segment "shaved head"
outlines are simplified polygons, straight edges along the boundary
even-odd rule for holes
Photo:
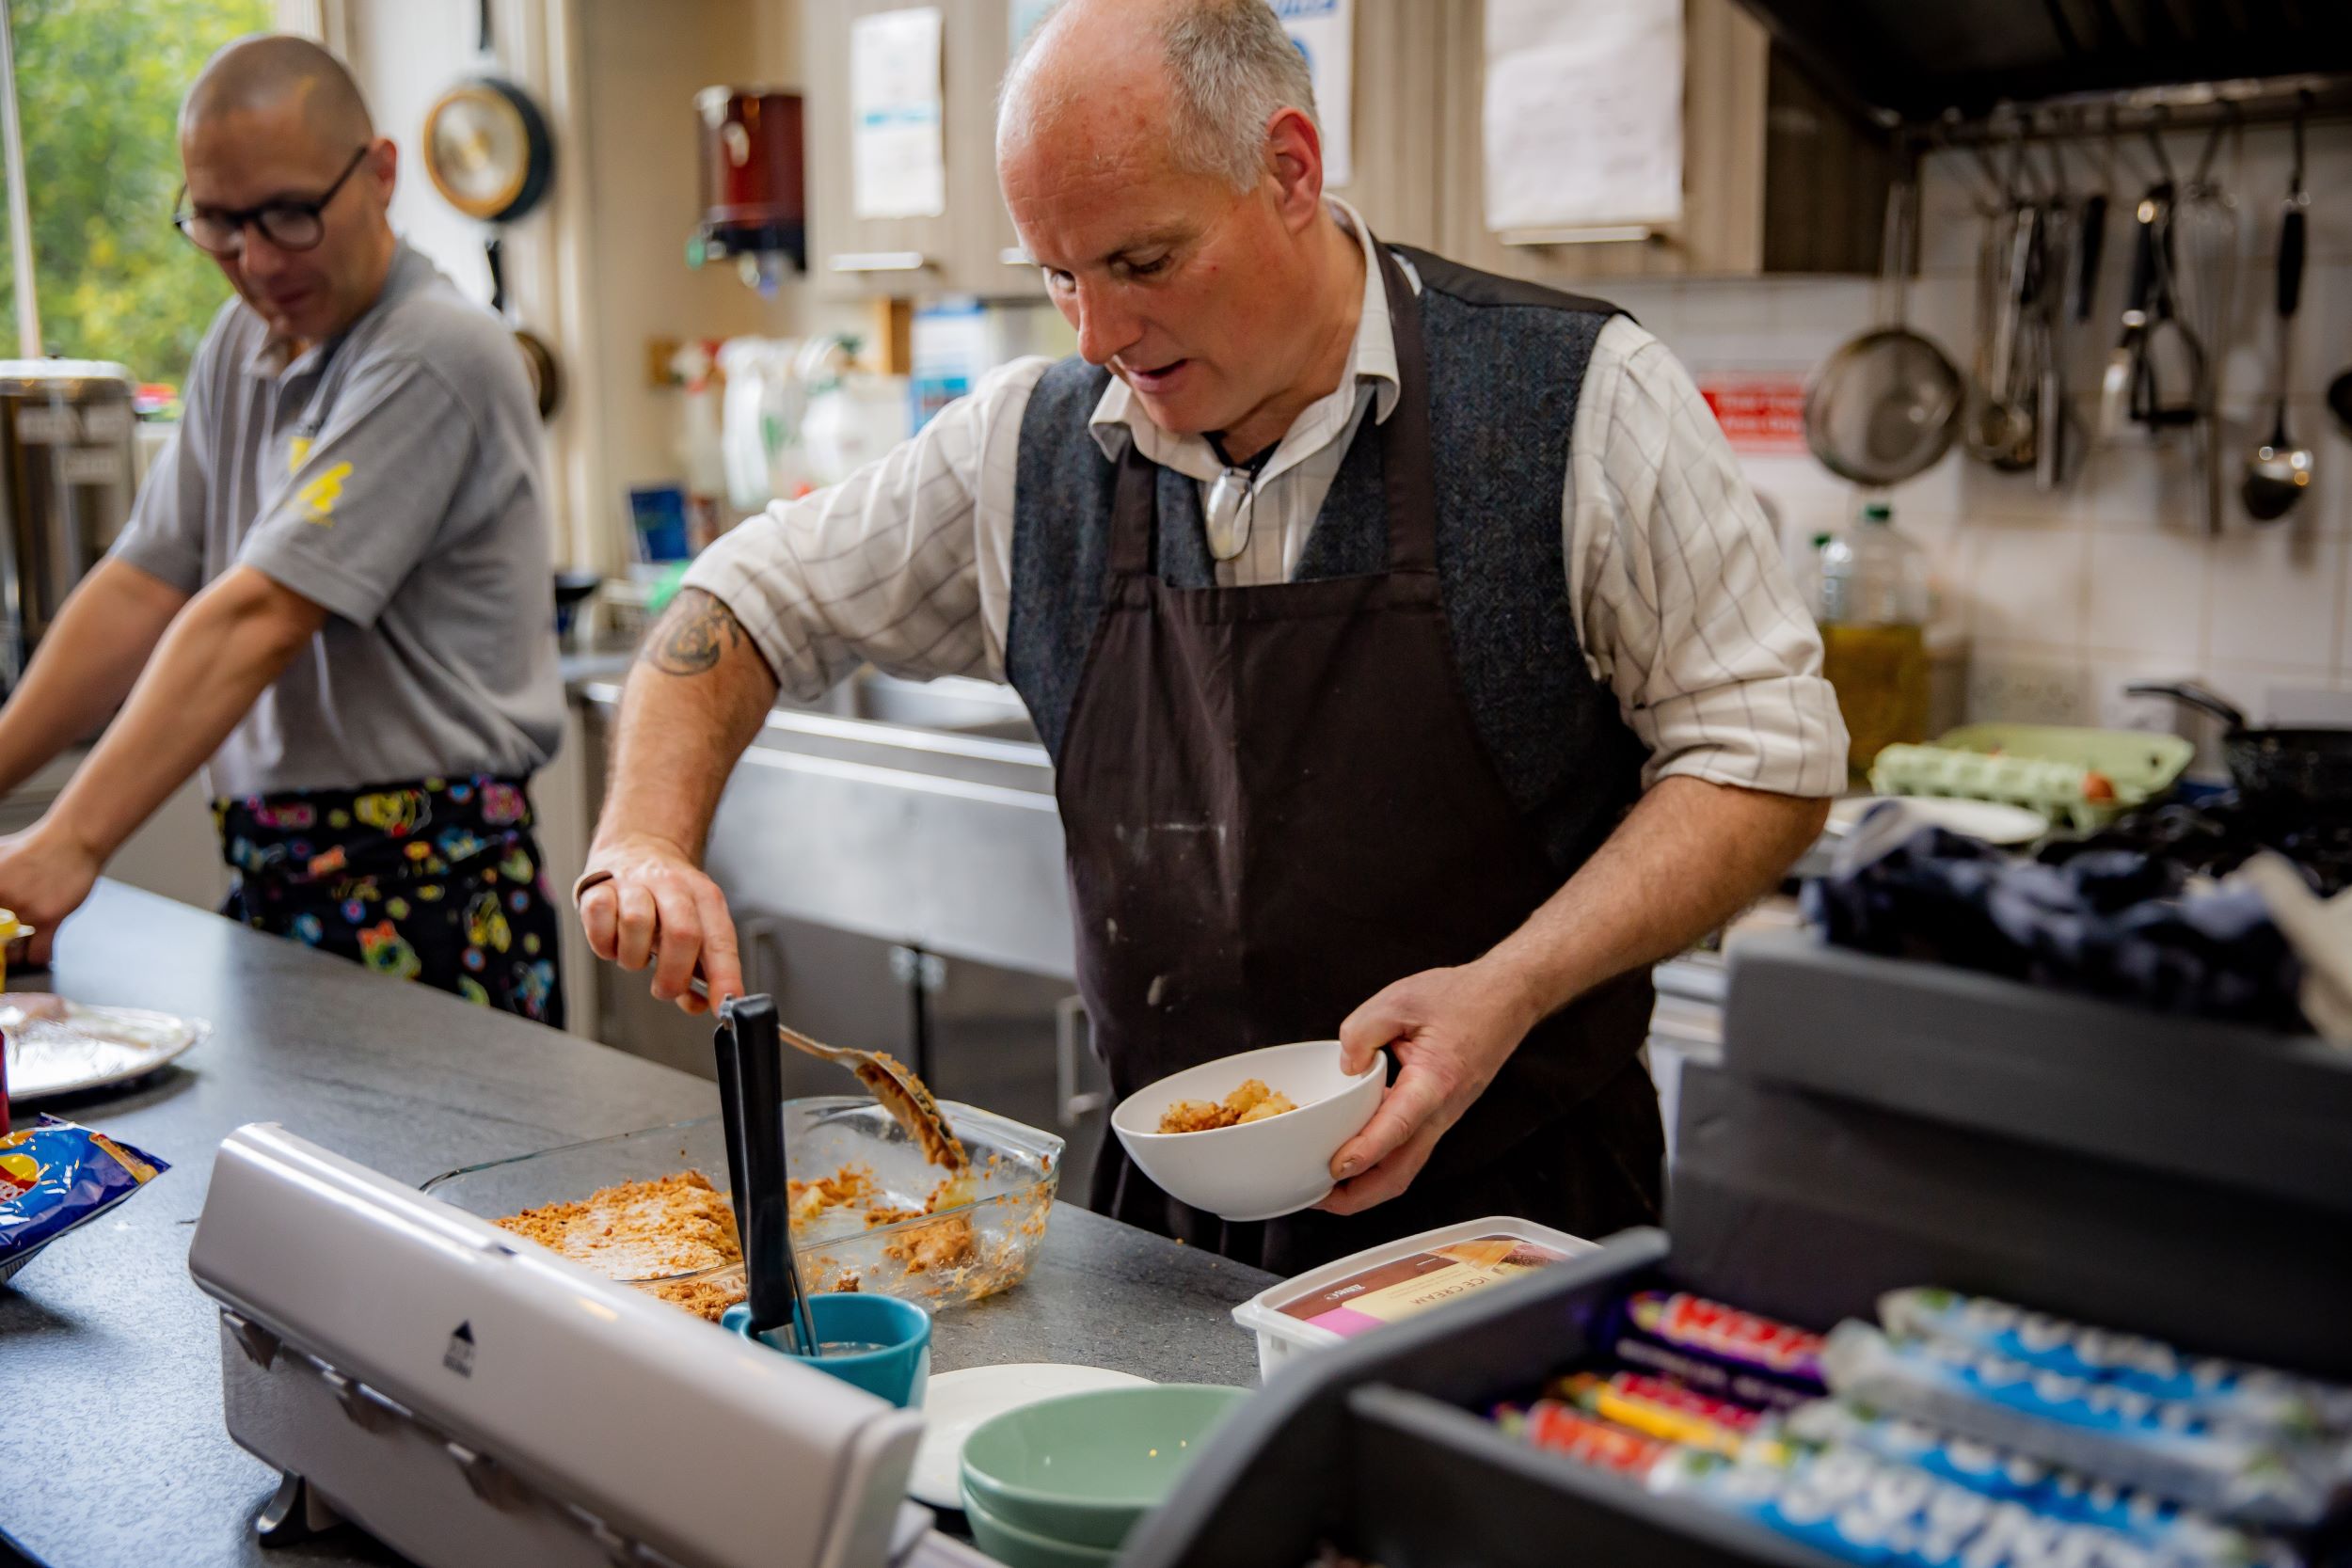
[[[377,297],[397,246],[388,217],[398,164],[396,145],[377,135],[353,76],[335,55],[307,38],[259,34],[233,41],[213,55],[184,97],[179,129],[187,205],[196,212],[237,226],[237,248],[213,257],[242,298],[268,322],[274,333],[294,344],[314,343],[346,329]],[[303,214],[292,245],[271,239],[262,215],[292,211]]]
[[[284,34],[251,36],[231,41],[210,59],[185,96],[179,123],[183,139],[202,125],[229,114],[290,110],[322,140],[342,147],[359,147],[375,140],[375,132],[366,103],[347,67],[330,52],[309,39]]]

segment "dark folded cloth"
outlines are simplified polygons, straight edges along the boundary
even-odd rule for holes
[[[2079,854],[2060,864],[2039,863],[1935,827],[1907,827],[1898,814],[1882,807],[1841,845],[1830,874],[1804,886],[1806,918],[1835,944],[1883,955],[1930,959],[2154,1007],[2300,1031],[2308,1028],[2296,1000],[2301,966],[2255,892],[2235,888],[2190,888],[2188,874],[2165,859],[2131,850],[2103,849]]]

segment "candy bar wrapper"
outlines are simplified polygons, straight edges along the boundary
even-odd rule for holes
[[[2043,1516],[2016,1502],[1995,1499],[1847,1446],[1797,1452],[1785,1465],[1732,1459],[1682,1448],[1652,1467],[1647,1480],[1652,1491],[1748,1520],[1840,1560],[1888,1568],[2244,1568],[2245,1558],[2209,1555],[2184,1544],[2156,1547],[2102,1528]]]
[[[1539,1399],[1524,1410],[1512,1408],[1496,1413],[1505,1430],[1538,1447],[1560,1451],[1589,1466],[1639,1479],[1674,1447],[1669,1442],[1591,1417],[1572,1404],[1550,1399]]]
[[[6,1281],[48,1243],[105,1212],[168,1168],[163,1162],[97,1132],[43,1114],[31,1124],[0,1137],[0,1281]]]
[[[2197,1560],[2245,1565],[2249,1568],[2292,1568],[2300,1559],[2285,1543],[2181,1507],[2143,1490],[2119,1486],[1903,1418],[1883,1415],[1839,1400],[1824,1400],[1790,1412],[1783,1423],[1787,1436],[1815,1445],[1851,1447],[1886,1461],[1916,1467],[1940,1480],[1998,1501],[2013,1502],[2042,1515],[2107,1529],[2152,1547],[2187,1553]]]
[[[2352,1388],[2257,1366],[2215,1358],[2195,1358],[2154,1339],[2072,1323],[1998,1301],[1934,1288],[1914,1288],[1891,1292],[1880,1301],[1881,1323],[1896,1338],[1929,1337],[1947,1339],[2045,1370],[2191,1406],[2220,1421],[2299,1439],[2352,1432]]]
[[[2129,1487],[2147,1489],[2194,1509],[2263,1525],[2305,1526],[2321,1520],[2347,1466],[2343,1446],[2287,1443],[2265,1433],[2220,1424],[2191,1407],[2109,1385],[2090,1383],[1939,1338],[1893,1340],[1867,1323],[1849,1321],[1828,1336],[1822,1358],[1831,1385],[1841,1397]]]
[[[1701,1394],[1665,1379],[1627,1370],[1606,1375],[1583,1371],[1557,1381],[1552,1392],[1583,1411],[1622,1427],[1655,1437],[1736,1456],[1756,1436],[1760,1417],[1753,1408]]]
[[[1618,1305],[1604,1342],[1618,1359],[1631,1366],[1664,1375],[1701,1392],[1758,1408],[1789,1408],[1824,1393],[1819,1358],[1820,1336],[1686,1292],[1645,1291],[1631,1293]]]

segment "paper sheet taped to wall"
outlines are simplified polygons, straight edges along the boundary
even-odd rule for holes
[[[1485,215],[1488,229],[1502,233],[1634,225],[1663,227],[1679,220],[1682,210],[1683,0],[1486,0],[1485,8]]]
[[[944,128],[942,107],[942,11],[932,7],[871,13],[853,22],[850,43],[852,210],[858,218],[935,216],[945,212]]]

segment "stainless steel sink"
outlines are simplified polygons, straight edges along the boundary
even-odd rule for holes
[[[1075,973],[1063,846],[1050,762],[1011,689],[977,680],[905,681],[867,670],[842,685],[819,706],[777,706],[730,779],[713,826],[706,864],[749,924],[764,913],[817,923],[966,959],[1063,979]],[[601,750],[620,694],[618,684],[584,688],[591,743]]]
[[[842,684],[815,711],[827,711],[838,716],[955,734],[981,735],[992,738],[1033,742],[1038,738],[1024,705],[1009,686],[956,676],[921,683],[890,676],[868,667]]]

